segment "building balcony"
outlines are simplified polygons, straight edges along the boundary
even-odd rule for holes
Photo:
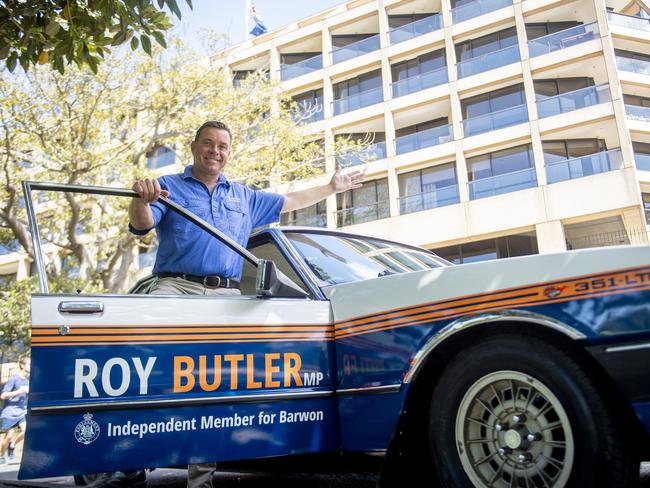
[[[359,224],[390,217],[389,205],[389,201],[381,201],[372,204],[355,206],[340,210],[335,212],[337,227]]]
[[[529,55],[531,58],[583,43],[589,41],[598,37],[599,31],[597,21],[592,23],[580,25],[551,34],[528,41]]]
[[[337,164],[344,167],[361,165],[371,161],[385,159],[386,157],[386,144],[384,140],[370,145],[358,151],[350,151],[341,155],[336,157]]]
[[[326,215],[321,213],[321,214],[312,215],[308,216],[303,215],[293,218],[289,218],[284,222],[280,225],[289,226],[295,226],[318,227],[327,227],[327,222]]]
[[[607,12],[608,20],[610,24],[643,31],[650,32],[650,19],[631,16],[613,12]]]
[[[456,7],[451,10],[454,23],[458,23],[508,6],[512,4],[512,0],[476,0],[476,1]]]
[[[468,183],[470,198],[473,200],[521,190],[534,187],[537,183],[535,168],[527,168],[527,169],[490,177],[475,180]]]
[[[396,153],[398,155],[428,147],[434,146],[448,142],[453,139],[453,128],[451,124],[428,129],[411,134],[398,137],[395,139]]]
[[[348,60],[378,50],[380,47],[380,34],[375,35],[347,45],[333,49],[332,53],[332,63],[334,64]]]
[[[552,163],[546,165],[547,180],[549,184],[583,177],[615,170],[620,168],[622,164],[622,156],[620,148],[611,150]]]
[[[442,25],[442,16],[439,14],[435,14],[397,28],[391,29],[389,32],[389,36],[390,44],[397,44],[428,33],[440,29]]]
[[[402,96],[443,84],[448,82],[448,75],[447,66],[442,67],[434,70],[409,77],[392,83],[392,92],[394,98]]]
[[[494,69],[514,63],[520,60],[519,46],[516,43],[515,45],[469,59],[457,63],[457,69],[458,77],[462,78]]]
[[[634,155],[637,169],[643,171],[650,171],[650,154],[644,153],[635,152]]]
[[[626,104],[625,107],[626,115],[628,119],[642,121],[647,122],[645,121],[650,121],[650,107],[639,106],[635,105]]]
[[[344,98],[334,100],[332,103],[332,110],[334,115],[338,115],[378,103],[383,102],[383,93],[381,86],[351,95]]]
[[[466,137],[519,124],[528,121],[528,113],[526,104],[516,106],[472,118],[463,121],[463,128],[464,136]]]
[[[589,87],[581,89],[540,100],[536,102],[539,119],[584,108],[611,101],[611,94],[608,83]]]
[[[458,185],[452,185],[442,188],[437,188],[433,190],[417,194],[405,196],[398,198],[399,206],[401,215],[423,211],[429,209],[440,207],[457,203],[460,201]]]
[[[322,55],[318,55],[300,62],[291,64],[285,64],[281,65],[280,73],[281,75],[281,80],[284,81],[321,69],[323,66],[323,59]]]
[[[631,72],[650,76],[650,61],[643,60],[630,58],[622,56],[616,56],[616,60],[617,68],[622,71]]]

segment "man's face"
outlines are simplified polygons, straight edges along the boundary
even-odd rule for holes
[[[220,129],[208,127],[202,130],[198,138],[191,143],[191,149],[193,156],[194,170],[201,174],[213,176],[218,176],[226,165],[227,163],[230,151],[230,137],[227,131]]]
[[[23,363],[19,364],[19,367],[23,374],[27,376],[29,375],[30,371],[30,361],[28,360]]]

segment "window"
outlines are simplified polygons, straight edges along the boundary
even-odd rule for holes
[[[290,65],[294,64],[299,63],[308,59],[321,55],[321,52],[306,52],[304,53],[283,53],[279,56],[281,56],[281,65]]]
[[[434,128],[444,126],[449,124],[447,116],[442,118],[438,118],[430,121],[423,122],[399,129],[396,129],[396,137],[400,137],[425,131]]]
[[[650,98],[642,97],[641,96],[624,94],[623,96],[625,104],[650,108]]]
[[[174,164],[176,156],[174,151],[168,147],[162,146],[158,146],[151,151],[146,154],[147,162],[147,167],[150,169],[156,169],[168,166]]]
[[[572,139],[574,140],[552,141],[543,141],[543,147],[545,162],[547,164],[585,156],[598,153],[607,150],[605,141],[601,139]]]
[[[650,225],[650,193],[642,193],[642,198],[645,217],[646,223],[648,225]]]
[[[536,97],[538,100],[559,95],[560,94],[571,92],[592,86],[594,86],[594,82],[593,78],[583,77],[577,78],[567,78],[543,80],[535,80],[534,85]]]
[[[377,35],[377,33],[370,33],[366,34],[342,35],[332,35],[332,45],[334,49],[338,48],[343,47],[373,36]]]
[[[237,87],[241,87],[241,82],[252,73],[255,71],[251,70],[241,70],[239,71],[233,71],[233,86]]]
[[[530,40],[545,36],[583,24],[576,21],[566,21],[564,22],[557,22],[535,23],[526,24],[526,31],[527,39]]]
[[[311,206],[301,209],[281,214],[280,223],[285,226],[303,226],[326,227],[327,223],[326,210],[326,201],[321,201]]]
[[[434,252],[443,258],[456,264],[468,263],[519,256],[531,255],[539,253],[535,232],[530,232],[491,239],[478,241],[435,249]]]
[[[392,29],[398,28],[412,23],[425,18],[430,17],[433,13],[425,13],[419,14],[416,13],[412,14],[388,15],[389,28]]]
[[[401,80],[439,69],[445,66],[446,64],[444,49],[440,49],[440,50],[424,54],[409,60],[397,63],[391,66],[392,79],[393,83]]]
[[[459,201],[455,163],[441,165],[398,175],[398,181],[400,197],[400,213],[405,214],[455,203]]]
[[[323,119],[323,88],[319,89],[313,90],[296,95],[292,97],[293,101],[298,105],[298,112],[295,118],[303,122],[311,122]]]
[[[337,83],[334,86],[334,98],[338,100],[346,98],[356,94],[382,87],[381,78],[381,70],[377,69],[354,78]]]
[[[470,182],[494,176],[502,175],[528,169],[534,166],[531,144],[524,145],[467,159],[468,171],[468,177]]]
[[[351,225],[380,219],[389,217],[388,192],[388,179],[383,179],[365,182],[362,187],[337,194],[337,226]]]
[[[567,249],[569,250],[630,244],[630,237],[620,216],[614,216],[590,221],[564,225],[563,227],[565,236]]]
[[[461,103],[463,118],[467,119],[495,112],[509,108],[525,104],[525,95],[523,83],[497,90],[484,94],[462,100]]]
[[[517,36],[515,26],[498,32],[459,43],[455,46],[456,52],[457,62],[459,62],[470,59],[508,47],[512,46],[517,44]]]
[[[631,59],[648,62],[650,62],[650,54],[645,54],[636,52],[628,51],[617,49],[615,49],[615,56]]]

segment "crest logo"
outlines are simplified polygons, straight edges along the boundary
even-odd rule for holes
[[[97,439],[100,433],[100,427],[98,423],[92,419],[93,415],[89,413],[83,415],[84,420],[77,424],[74,433],[76,440],[85,445],[89,445]]]
[[[559,287],[555,286],[552,286],[545,288],[543,292],[546,297],[550,298],[554,298],[558,296],[563,292],[566,287],[565,286]]]

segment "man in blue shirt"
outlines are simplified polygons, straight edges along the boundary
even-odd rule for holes
[[[26,416],[27,394],[29,390],[29,381],[30,361],[28,357],[22,357],[19,361],[17,374],[13,375],[4,386],[0,395],[0,399],[4,400],[4,407],[0,416],[2,423],[1,427],[3,434],[0,444],[0,464],[6,463],[5,454],[12,444],[16,446],[24,437],[26,422]],[[20,433],[16,434],[12,429],[18,425]]]
[[[191,145],[193,164],[182,173],[137,181],[132,188],[141,196],[132,200],[129,209],[130,231],[142,236],[155,227],[158,234],[159,246],[153,273],[160,278],[152,290],[152,294],[238,295],[243,262],[241,257],[198,227],[157,202],[160,195],[168,197],[214,226],[245,247],[252,228],[278,221],[281,213],[308,207],[333,194],[360,187],[363,174],[357,170],[343,175],[338,169],[327,185],[289,193],[283,196],[278,194],[253,190],[226,178],[223,173],[230,154],[231,142],[231,130],[222,122],[208,121],[199,128]],[[215,464],[188,465],[188,487],[211,487]]]

